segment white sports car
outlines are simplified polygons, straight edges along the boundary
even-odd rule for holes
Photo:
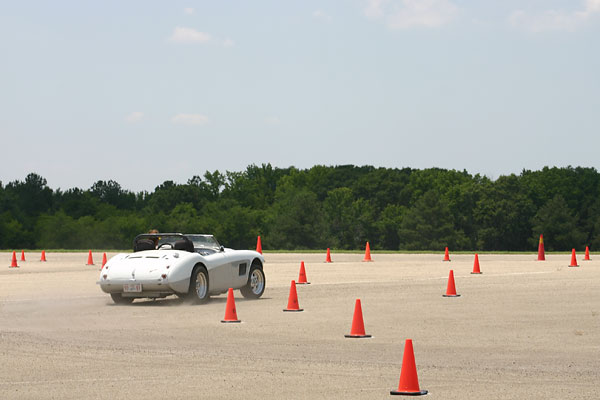
[[[173,294],[197,303],[207,302],[209,296],[224,293],[230,288],[239,289],[245,298],[260,298],[265,290],[266,279],[263,271],[264,257],[259,252],[248,250],[236,250],[223,248],[212,235],[197,234],[160,233],[138,235],[134,240],[134,252],[117,254],[108,261],[102,269],[98,283],[103,291],[110,294],[116,304],[129,304],[136,298],[162,298]]]

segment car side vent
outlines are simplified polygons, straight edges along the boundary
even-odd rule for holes
[[[242,263],[240,264],[239,265],[239,276],[242,276],[246,274],[247,267],[247,263]]]

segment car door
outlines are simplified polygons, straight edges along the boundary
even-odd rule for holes
[[[230,271],[231,287],[236,288],[240,288],[246,284],[249,271],[250,267],[250,263],[246,256],[241,255],[236,251],[225,256],[229,258],[228,262],[230,266]]]
[[[211,266],[209,270],[210,288],[210,292],[223,292],[230,288],[238,289],[246,284],[250,265],[250,261],[236,250],[227,249],[227,250],[214,254],[208,257],[211,261]]]
[[[210,292],[225,292],[231,285],[232,275],[231,268],[231,264],[222,251],[211,255],[206,258],[210,259],[209,276],[209,282]]]

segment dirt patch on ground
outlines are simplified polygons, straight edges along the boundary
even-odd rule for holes
[[[48,253],[48,263],[38,262],[39,254],[30,254],[18,269],[11,269],[8,253],[0,273],[0,398],[51,398],[70,399],[93,398],[161,399],[165,398],[324,399],[339,397],[358,399],[389,398],[389,391],[397,389],[405,338],[413,339],[420,386],[434,397],[446,399],[520,399],[524,398],[573,399],[597,399],[600,379],[600,266],[595,262],[580,261],[581,268],[567,268],[571,255],[547,256],[547,261],[535,262],[535,255],[480,255],[482,275],[472,275],[473,255],[452,256],[452,262],[442,262],[442,255],[399,255],[373,254],[374,263],[361,263],[362,255],[332,253],[333,264],[324,264],[325,254],[266,254],[267,289],[262,300],[246,301],[236,292],[237,312],[242,324],[222,324],[226,295],[215,297],[207,305],[191,306],[172,298],[154,301],[137,301],[129,306],[117,306],[97,287],[98,266],[86,266],[87,253]],[[309,285],[297,287],[302,313],[284,313],[290,281],[297,278],[301,260],[305,262]],[[344,339],[350,330],[355,298],[361,298],[366,329],[371,339]],[[450,268],[455,275],[458,298],[443,298]]]

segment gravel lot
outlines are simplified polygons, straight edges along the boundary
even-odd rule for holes
[[[18,269],[10,269],[10,253],[0,253],[4,266],[0,267],[0,399],[72,399],[93,398],[154,399],[177,398],[238,399],[367,399],[390,398],[389,391],[397,389],[405,338],[413,339],[420,386],[430,392],[429,397],[448,399],[600,399],[600,261],[579,261],[581,268],[568,268],[570,255],[547,255],[544,262],[535,261],[537,255],[479,255],[483,275],[472,275],[473,255],[451,255],[452,262],[441,262],[443,254],[373,254],[374,263],[363,263],[361,254],[337,254],[332,251],[333,264],[324,264],[325,254],[266,254],[267,289],[262,299],[245,301],[236,290],[236,305],[241,324],[222,324],[226,295],[215,297],[207,305],[191,306],[173,298],[135,302],[128,306],[117,306],[97,287],[98,266],[86,266],[87,253],[47,253],[48,263],[39,262],[40,253],[29,253]],[[301,313],[284,313],[291,279],[297,279],[301,260],[305,262],[309,285],[297,287]],[[356,297],[361,299],[366,330],[372,339],[344,339],[349,334]],[[443,298],[450,268],[455,275],[458,298]],[[97,264],[103,254],[93,253]]]

